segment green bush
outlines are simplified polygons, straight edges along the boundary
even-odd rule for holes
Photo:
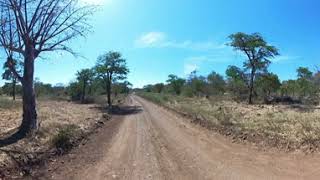
[[[52,144],[58,151],[58,152],[62,154],[71,150],[74,145],[74,139],[75,139],[78,127],[77,127],[73,125],[68,125],[68,126],[61,128],[58,132],[52,139]]]
[[[166,96],[162,94],[158,93],[149,93],[141,92],[143,93],[138,93],[138,95],[142,97],[158,104],[163,105],[169,100],[169,97]]]

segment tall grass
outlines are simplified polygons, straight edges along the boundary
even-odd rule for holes
[[[21,101],[18,100],[14,101],[8,97],[0,96],[0,109],[9,109],[18,108],[22,106]]]

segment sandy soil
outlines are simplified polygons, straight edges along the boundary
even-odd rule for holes
[[[38,178],[41,179],[93,179],[97,180],[102,179],[130,179],[134,180],[143,179],[257,179],[319,179],[320,173],[320,156],[316,154],[308,155],[290,153],[290,154],[274,151],[262,152],[252,147],[232,143],[227,139],[198,126],[193,125],[181,117],[139,97],[131,96],[128,103],[130,111],[114,117],[114,119],[106,123],[105,127],[85,144],[68,155],[57,160],[53,160]]]
[[[3,174],[8,174],[6,169],[12,169],[18,166],[22,166],[27,165],[29,160],[36,160],[40,155],[47,154],[45,152],[51,153],[50,152],[52,148],[52,138],[58,133],[59,129],[73,125],[78,130],[76,131],[84,134],[90,132],[97,122],[101,121],[105,115],[105,113],[99,109],[99,106],[94,104],[87,105],[77,104],[65,101],[46,101],[38,101],[38,116],[41,127],[39,132],[34,137],[26,138],[14,144],[0,148],[0,180]],[[13,133],[20,124],[22,114],[21,107],[12,107],[14,108],[6,109],[0,108],[0,139]],[[14,177],[18,175],[25,174],[17,170],[13,172]]]

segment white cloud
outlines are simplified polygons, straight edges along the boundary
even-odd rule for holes
[[[147,47],[151,47],[160,46],[158,45],[164,43],[164,42],[166,38],[166,34],[161,32],[150,32],[145,34],[144,34],[137,39],[135,43],[136,46],[144,48]]]
[[[294,56],[284,55],[280,55],[282,56],[278,56],[270,60],[274,63],[278,63],[292,61],[299,59],[301,59],[301,57],[299,56]]]
[[[142,35],[135,41],[135,46],[141,48],[169,48],[186,49],[202,51],[211,50],[223,49],[226,48],[225,42],[220,44],[209,41],[201,42],[197,42],[189,40],[181,41],[181,42],[174,40],[169,40],[167,35],[163,32],[150,32]]]

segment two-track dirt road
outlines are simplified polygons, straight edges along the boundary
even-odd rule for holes
[[[128,110],[122,115],[107,123],[105,127],[98,133],[90,139],[88,143],[71,153],[68,157],[53,163],[47,173],[42,177],[56,179],[86,179],[90,180],[109,179],[130,179],[134,180],[147,179],[169,179],[180,180],[192,179],[196,180],[209,179],[286,179],[290,180],[295,179],[320,179],[320,159],[318,155],[311,156],[307,156],[299,154],[290,154],[275,152],[260,152],[251,147],[232,143],[227,139],[219,135],[217,135],[203,128],[195,126],[182,118],[139,97],[135,96],[131,96],[128,101]]]

